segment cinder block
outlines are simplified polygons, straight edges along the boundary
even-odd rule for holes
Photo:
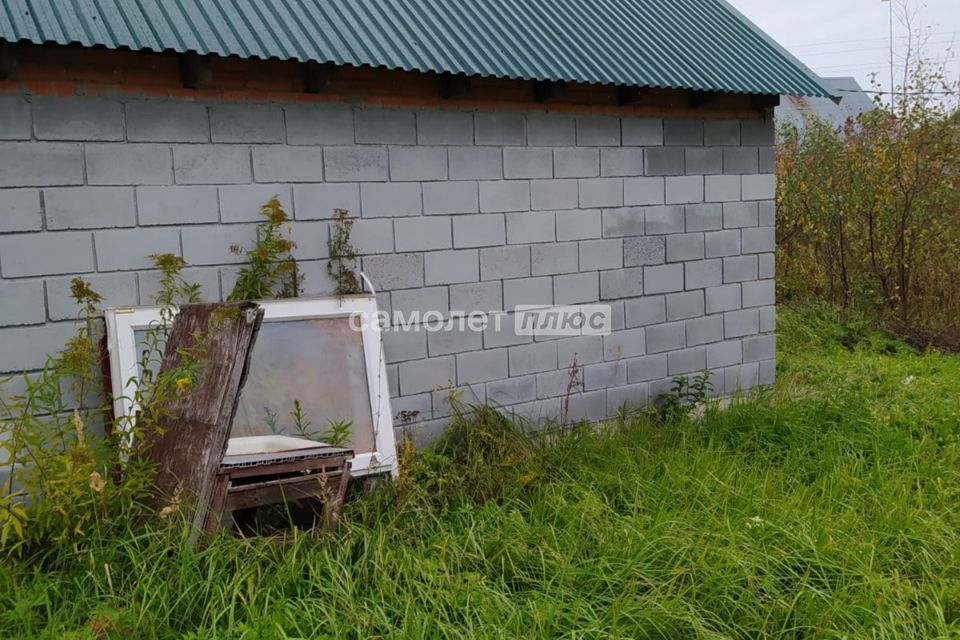
[[[556,304],[582,304],[595,302],[599,300],[599,274],[595,272],[581,273],[554,276],[554,300]]]
[[[767,334],[748,337],[743,340],[743,354],[744,362],[755,362],[774,359],[776,355],[776,337],[772,334]]]
[[[541,399],[564,397],[581,391],[583,382],[583,373],[582,368],[576,371],[571,371],[564,369],[536,374],[536,398]]]
[[[578,184],[576,180],[570,179],[557,179],[553,180],[531,180],[531,204],[533,210],[555,210],[576,209],[578,205]]]
[[[480,249],[480,271],[482,280],[497,280],[511,278],[520,278],[529,276],[531,272],[530,257],[530,249],[526,246],[506,246]]]
[[[43,214],[40,199],[40,192],[36,189],[2,189],[0,193],[0,233],[37,230],[41,229]]]
[[[577,146],[619,146],[621,142],[620,118],[613,116],[578,116],[576,120],[577,124]]]
[[[103,301],[98,305],[102,308],[125,306],[133,306],[138,304],[137,274],[130,272],[125,273],[97,274],[88,274],[83,276],[84,280],[88,281],[96,292],[103,296]],[[77,319],[78,307],[76,303],[70,296],[72,276],[67,277],[53,278],[46,280],[47,301],[49,320],[56,321]],[[41,300],[40,309],[43,309]]]
[[[440,214],[456,214],[477,213],[479,208],[478,184],[474,181],[456,181],[452,182],[429,182],[422,185],[423,191],[424,213],[429,215]]]
[[[264,104],[220,104],[210,106],[209,111],[211,131],[211,139],[215,142],[242,143],[280,143],[284,141],[284,128],[283,111],[278,105]]]
[[[51,185],[58,186],[83,185],[83,159],[80,145],[67,143],[7,142],[1,142],[0,147],[0,187],[46,186]]]
[[[729,367],[724,370],[724,380],[725,392],[729,395],[740,391],[744,391],[757,386],[759,379],[759,370],[758,363],[748,363]]]
[[[712,287],[705,289],[705,309],[708,314],[716,313],[734,310],[741,308],[741,287],[738,283],[720,286]]]
[[[395,249],[394,244],[393,221],[386,219],[362,219],[354,221],[351,231],[351,241],[356,248],[359,255],[368,255],[382,253],[392,253]]]
[[[492,282],[470,283],[450,286],[450,309],[453,311],[467,313],[478,311],[503,311],[503,298],[501,282]]]
[[[671,294],[666,296],[666,312],[668,321],[673,321],[696,317],[704,315],[704,296],[703,291],[697,290]]]
[[[724,338],[724,323],[722,315],[713,315],[704,317],[689,319],[686,323],[686,341],[688,346],[694,346],[717,342]]]
[[[642,148],[626,147],[612,147],[601,149],[601,175],[618,177],[629,176],[643,176],[643,152]]]
[[[631,328],[662,323],[666,321],[666,296],[661,295],[657,296],[647,296],[626,301],[625,309],[626,317],[626,326]]]
[[[285,105],[286,140],[289,145],[339,145],[352,144],[354,140],[354,124],[352,108],[348,105],[326,104]]]
[[[394,416],[394,424],[403,424],[402,431],[412,426],[422,427],[433,415],[432,406],[432,393],[423,393],[414,395],[402,396],[394,395],[391,401],[391,406]],[[414,434],[415,441],[419,434]],[[397,433],[397,426],[393,430]]]
[[[727,339],[751,335],[759,333],[759,313],[757,309],[747,309],[724,312],[724,334]]]
[[[569,401],[562,409],[563,413],[560,417],[568,423],[584,421],[597,421],[608,417],[606,413],[606,391],[601,390],[580,393],[570,396]]]
[[[0,373],[21,373],[42,368],[45,363],[47,354],[55,354],[63,349],[68,339],[75,335],[76,322],[65,322],[25,327],[13,327],[0,330]]]
[[[706,147],[692,147],[685,149],[685,170],[688,175],[696,175],[721,174],[723,170],[723,154],[722,149]]]
[[[361,211],[363,217],[395,217],[421,215],[422,211],[422,202],[421,185],[417,183],[365,183],[360,185]]]
[[[519,147],[517,148],[507,148],[503,149],[504,161],[504,177],[508,179],[524,179],[551,178],[553,174],[553,151],[547,147]]]
[[[776,364],[775,360],[759,361],[758,384],[763,385],[772,385],[775,379],[776,371]]]
[[[450,217],[413,217],[413,218],[394,220],[394,230],[396,238],[396,250],[400,252],[433,250],[438,249],[448,249],[452,247],[452,235]]]
[[[325,180],[329,182],[377,181],[386,181],[388,177],[388,156],[387,149],[383,147],[368,147],[348,146],[346,147],[328,147],[323,149],[323,164]],[[254,155],[256,159],[256,149]]]
[[[528,144],[536,146],[572,146],[576,144],[576,130],[574,117],[562,114],[546,113],[529,113],[527,117],[527,130]]]
[[[589,391],[601,389],[606,389],[625,385],[627,380],[627,364],[619,361],[613,361],[587,365],[583,367],[583,378],[584,390]],[[642,346],[642,337],[639,342]]]
[[[707,119],[704,123],[704,144],[710,146],[740,146],[740,121],[735,119]]]
[[[30,140],[31,134],[30,104],[21,96],[16,95],[0,96],[0,140]]]
[[[458,216],[453,219],[453,234],[454,248],[466,248],[503,245],[507,241],[504,214],[484,214],[482,215],[468,215]]]
[[[441,387],[454,384],[456,380],[456,363],[454,355],[400,363],[399,368],[400,392],[404,395],[432,392],[435,387]]]
[[[528,375],[530,376],[515,377],[503,380],[492,381],[486,384],[486,391],[487,401],[493,406],[500,407],[507,406],[522,402],[529,402],[537,399],[536,375]]]
[[[6,278],[46,275],[83,273],[94,271],[93,248],[90,233],[78,232],[45,233],[23,234],[0,236],[0,270]]]
[[[775,173],[775,151],[773,147],[761,147],[759,150],[759,169],[760,173]]]
[[[622,117],[622,145],[627,146],[644,146],[651,147],[663,145],[663,120],[659,118],[633,117]]]
[[[441,312],[443,317],[447,317],[449,308],[448,293],[448,287],[431,287],[394,291],[391,295],[391,303],[393,314],[402,316],[401,320],[408,321],[415,313],[421,317],[428,312]]]
[[[672,351],[686,347],[686,326],[684,321],[670,323],[653,325],[646,327],[646,352],[652,354]]]
[[[553,285],[551,277],[540,277],[509,280],[503,281],[504,309],[512,312],[519,305],[553,305]],[[513,322],[512,318],[508,321]]]
[[[648,266],[664,264],[666,257],[665,239],[661,237],[632,237],[624,240],[624,265],[628,267],[639,266]]]
[[[683,233],[685,229],[685,214],[684,207],[680,206],[665,206],[661,207],[650,207],[645,210],[645,232],[649,235],[671,234],[676,233]]]
[[[558,369],[558,352],[555,340],[510,347],[508,352],[510,376],[516,376]]]
[[[508,372],[508,349],[496,349],[491,350],[457,354],[457,381],[459,385],[474,384],[507,378]]]
[[[253,146],[252,159],[254,177],[257,182],[323,182],[324,159],[320,147],[300,147],[280,145],[274,146]]]
[[[99,272],[126,270],[148,269],[153,266],[149,254],[168,254],[181,255],[179,230],[174,228],[158,229],[140,229],[99,231],[94,234],[96,248],[97,268]],[[229,241],[219,227],[206,227],[207,232],[202,240],[208,242],[225,243],[217,247],[219,253],[228,255]],[[184,256],[191,264],[204,264],[204,261],[195,259],[202,255],[193,251],[187,252],[187,241],[185,237],[184,242]],[[199,241],[194,230],[183,234]],[[204,252],[209,252],[210,248],[205,248]]]
[[[602,300],[610,300],[640,296],[643,292],[643,267],[634,267],[600,272],[600,296]]]
[[[449,284],[479,281],[479,252],[475,249],[432,252],[425,254],[426,285]]]
[[[762,254],[758,256],[759,262],[759,276],[761,279],[774,278],[776,274],[775,267],[775,254],[772,253],[768,254]]]
[[[742,145],[772,146],[775,141],[775,126],[773,118],[764,118],[762,119],[745,119],[741,121],[742,141]]]
[[[666,178],[666,204],[677,204],[698,203],[703,201],[704,195],[704,181],[702,176],[682,176],[678,177],[670,177]]]
[[[173,147],[174,169],[174,176],[178,184],[245,184],[252,181],[250,153],[249,149],[243,146],[222,144],[220,145],[193,145]],[[169,176],[169,156],[166,160],[166,172]],[[88,146],[87,153],[89,163],[90,151]],[[322,180],[322,171],[317,174]],[[162,162],[159,168],[163,169]],[[169,153],[164,149],[164,154]]]
[[[668,264],[666,265],[644,267],[644,294],[651,294],[666,293],[684,290],[684,269],[682,264]]]
[[[543,242],[552,242],[555,238],[555,214],[551,212],[523,212],[519,213],[509,213],[506,217],[506,230],[508,244],[521,244]]]
[[[525,120],[523,114],[503,111],[484,111],[475,113],[474,117],[475,131],[475,140],[477,145],[502,146],[514,146],[526,144]]]
[[[772,227],[775,226],[776,220],[776,207],[773,201],[758,202],[759,210],[759,224],[762,226],[768,226]]]
[[[484,348],[488,349],[521,344],[530,344],[533,340],[531,335],[518,335],[516,332],[515,315],[511,313],[504,313],[491,316],[489,325],[484,332]],[[545,280],[551,280],[547,277]]]
[[[628,383],[634,383],[645,382],[662,378],[668,375],[668,360],[666,352],[630,359],[626,361]]]
[[[737,365],[743,363],[742,348],[742,344],[740,340],[729,340],[731,341],[717,342],[706,346],[706,352],[707,368],[712,369]]]
[[[613,269],[620,269],[623,265],[623,241],[618,239],[585,240],[579,243],[580,261],[580,271],[586,271]]]
[[[649,404],[648,385],[644,383],[640,383],[607,389],[607,414],[612,416],[623,410],[628,411],[644,407]]]
[[[772,306],[764,307],[759,309],[760,321],[760,331],[764,333],[768,332],[772,332],[776,330],[776,307],[771,305]]]
[[[643,235],[645,227],[645,210],[640,207],[622,207],[624,208],[604,209],[602,213],[602,232],[605,237],[623,237]]]
[[[417,142],[421,145],[472,145],[474,140],[473,114],[469,112],[441,109],[433,109],[416,112]]]
[[[573,273],[578,271],[578,244],[575,242],[565,243],[538,244],[531,247],[531,260],[532,272],[533,276],[548,275],[554,275],[566,273]]]
[[[359,144],[392,144],[411,145],[416,143],[416,133],[415,116],[413,112],[405,109],[392,109],[373,106],[358,107],[354,114],[356,126],[355,138]]]
[[[704,346],[697,347],[675,351],[668,353],[668,374],[672,376],[698,372],[702,372],[706,367],[706,354]]]
[[[216,267],[187,267],[180,273],[187,282],[199,284],[201,299],[205,301],[222,300],[220,285],[220,270]],[[139,305],[150,305],[157,304],[157,300],[161,290],[162,272],[155,270],[136,272],[137,283],[139,291]],[[121,277],[127,274],[107,274]]]
[[[44,194],[47,228],[51,230],[104,228],[115,227],[131,227],[136,225],[136,218],[134,200],[134,189],[130,187],[69,187],[65,188],[49,188],[44,190]]]
[[[644,327],[616,331],[608,335],[603,336],[604,350],[604,358],[608,361],[620,362],[624,359],[645,355],[646,351],[646,336]]]
[[[666,258],[667,262],[675,262],[693,260],[700,260],[704,258],[704,234],[700,233],[687,233],[670,235],[666,237]]]
[[[739,176],[735,175],[711,175],[705,177],[705,200],[708,202],[720,202],[739,201],[741,197],[741,180]]]
[[[776,195],[776,178],[774,174],[760,174],[758,175],[746,175],[742,176],[742,196],[744,200],[772,200]]]
[[[564,338],[557,341],[559,366],[564,372],[575,364],[579,366],[603,361],[604,357],[603,350],[603,335],[587,335],[583,336]]]
[[[190,264],[201,265],[238,264],[246,261],[246,257],[230,249],[238,247],[245,249],[252,247],[256,236],[256,227],[252,224],[235,224],[233,225],[215,225],[191,227],[183,230],[181,235],[184,259]],[[307,239],[298,237],[298,245],[310,246],[314,244]],[[97,243],[98,259],[100,255],[99,234],[97,234]],[[162,231],[177,231],[174,229],[154,229],[158,234]],[[164,253],[152,251],[148,253]]]
[[[402,254],[366,256],[362,258],[362,270],[370,279],[376,290],[390,290],[420,287],[424,286],[424,255],[417,253],[400,253]]]
[[[447,156],[446,149],[442,147],[413,146],[415,147],[389,147],[390,179],[394,181],[424,181],[447,180]]]
[[[174,186],[170,187],[137,187],[137,202],[140,225],[193,224],[215,222],[219,221],[217,193],[217,188],[210,186]]]
[[[87,183],[91,185],[163,185],[172,183],[171,154],[168,146],[151,144],[108,144],[85,144],[85,152],[87,176]],[[247,158],[247,176],[249,182],[249,158]]]
[[[601,207],[621,207],[623,203],[623,180],[619,178],[593,178],[591,179],[580,179],[579,184],[579,198],[580,206],[584,208]]]
[[[46,322],[46,314],[44,296],[44,285],[42,280],[0,281],[0,300],[4,301],[0,308],[0,327],[21,325],[40,324]],[[76,317],[76,309],[68,295],[64,295],[64,301],[56,303],[74,307],[70,317]],[[59,293],[69,294],[68,290]]]
[[[665,201],[665,182],[663,177],[634,177],[624,179],[624,203],[629,206],[636,205],[662,205]]]
[[[220,218],[224,223],[243,222],[258,222],[264,219],[260,214],[261,207],[276,195],[284,209],[292,218],[294,213],[291,197],[291,190],[289,186],[281,185],[235,185],[222,187],[218,189],[220,205]],[[186,193],[193,193],[192,188],[184,188]]]
[[[741,242],[740,233],[737,229],[705,233],[705,256],[708,258],[731,256],[739,255],[741,251]]]
[[[596,209],[583,210],[559,211],[556,214],[556,232],[558,241],[585,240],[583,239],[601,238],[602,232],[601,211]]]
[[[686,231],[691,232],[712,231],[722,229],[722,206],[718,203],[708,204],[689,205],[685,207]]]
[[[358,217],[361,213],[359,186],[355,184],[342,183],[344,184],[319,184],[299,185],[293,186],[295,218],[303,220],[328,219],[333,216],[335,209],[345,209],[354,217]],[[223,190],[221,190],[221,200],[223,197]],[[223,209],[223,200],[220,207]]]
[[[743,308],[756,307],[775,305],[775,281],[771,279],[745,282],[742,285]]]
[[[554,152],[554,176],[558,178],[590,178],[599,176],[600,167],[599,156],[599,150],[595,148],[556,148]]]
[[[399,372],[399,364],[386,365],[387,372],[388,388],[392,398],[400,397]]]
[[[444,326],[443,330],[427,332],[428,351],[431,357],[473,351],[481,349],[483,336],[482,331],[478,331],[464,323],[460,324],[453,322],[451,326]]]
[[[759,168],[758,159],[759,158],[758,151],[755,147],[728,147],[723,149],[723,172],[726,174],[756,174]]]
[[[756,280],[758,276],[758,265],[757,256],[736,256],[734,257],[728,257],[723,259],[724,281],[726,283]]]
[[[449,174],[451,180],[498,180],[503,177],[502,150],[498,148],[469,147],[452,147],[448,149]]]
[[[207,142],[210,138],[209,120],[206,105],[179,101],[150,101],[129,101],[125,107],[126,132],[129,141],[155,142]]]
[[[704,122],[702,119],[690,118],[666,118],[664,121],[664,146],[698,146],[703,145],[704,137]]]
[[[645,149],[645,174],[648,176],[682,176],[685,171],[685,156],[684,149],[680,148],[658,147],[654,147]]]
[[[775,251],[776,246],[775,233],[774,227],[755,227],[742,229],[742,252],[746,254],[753,253],[767,253]]]
[[[479,183],[479,189],[480,211],[485,212],[499,212],[526,211],[530,209],[530,185],[528,181],[516,180],[518,181],[487,181]]]
[[[86,97],[57,97],[35,96],[32,100],[33,124],[35,137],[40,140],[82,140],[86,141],[123,140],[123,106],[119,101]]]
[[[723,278],[722,260],[718,259],[690,262],[685,263],[685,285],[688,290],[702,289],[710,287],[721,286]]]

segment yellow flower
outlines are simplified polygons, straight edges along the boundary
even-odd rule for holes
[[[104,490],[105,486],[105,481],[102,477],[97,471],[93,471],[90,475],[90,486],[95,492],[100,493]]]
[[[176,385],[179,392],[183,392],[191,386],[193,381],[190,377],[183,377],[176,380]]]

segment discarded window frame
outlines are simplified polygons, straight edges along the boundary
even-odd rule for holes
[[[321,442],[334,424],[350,422],[348,447],[356,452],[350,469],[353,477],[385,472],[396,473],[397,457],[392,423],[388,382],[377,315],[376,298],[372,295],[354,295],[342,297],[306,298],[260,302],[265,316],[252,353],[250,368],[231,430],[231,438],[280,435],[302,437]],[[162,321],[160,307],[108,308],[106,319],[115,414],[130,416],[136,415],[133,395],[139,378],[144,337]],[[299,406],[299,416],[295,417],[295,400]]]

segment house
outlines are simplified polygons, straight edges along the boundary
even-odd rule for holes
[[[563,337],[525,335],[509,320],[496,331],[385,332],[385,349],[394,410],[424,423],[425,433],[442,426],[450,388],[468,389],[473,398],[530,414],[599,419],[668,391],[672,377],[710,370],[718,393],[770,383],[774,377],[774,109],[781,95],[829,97],[833,91],[723,0],[489,0],[412,3],[395,0],[201,0],[121,2],[90,0],[68,6],[54,0],[0,0],[0,372],[34,371],[74,331],[67,284],[80,273],[113,305],[150,304],[159,280],[145,256],[165,251],[183,255],[207,299],[223,298],[231,288],[239,259],[228,247],[252,242],[259,205],[276,193],[291,215],[306,295],[330,293],[326,264],[332,210],[349,209],[362,269],[378,292],[381,308],[391,312],[512,311],[518,305],[607,304],[610,332]]]
[[[851,118],[855,119],[862,114],[877,108],[877,104],[864,91],[853,77],[831,77],[822,79],[823,84],[842,100],[838,102],[828,98],[796,95],[783,97],[775,112],[777,122],[789,122],[801,129],[805,128],[806,121],[812,118],[818,118],[833,127],[840,128]]]

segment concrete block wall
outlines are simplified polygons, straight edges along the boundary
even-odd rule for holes
[[[353,233],[364,270],[378,288],[382,307],[395,311],[510,311],[517,304],[607,303],[613,308],[614,333],[537,341],[511,332],[386,332],[386,353],[395,412],[414,411],[427,430],[438,429],[449,412],[449,388],[464,389],[468,399],[500,404],[534,416],[559,414],[570,384],[568,369],[575,360],[582,368],[582,389],[569,397],[569,417],[597,419],[614,414],[621,404],[642,404],[669,389],[671,376],[711,369],[718,393],[771,382],[774,374],[774,228],[773,123],[755,119],[644,118],[537,112],[391,108],[338,104],[212,103],[135,99],[6,95],[0,103],[0,372],[36,370],[71,332],[74,312],[65,296],[71,275],[83,274],[111,305],[150,304],[159,280],[145,256],[163,251],[182,255],[190,265],[185,275],[202,284],[207,299],[220,299],[230,292],[239,260],[229,245],[251,243],[259,205],[276,193],[291,214],[307,295],[331,292],[326,267],[329,220],[336,207],[358,216]]]

